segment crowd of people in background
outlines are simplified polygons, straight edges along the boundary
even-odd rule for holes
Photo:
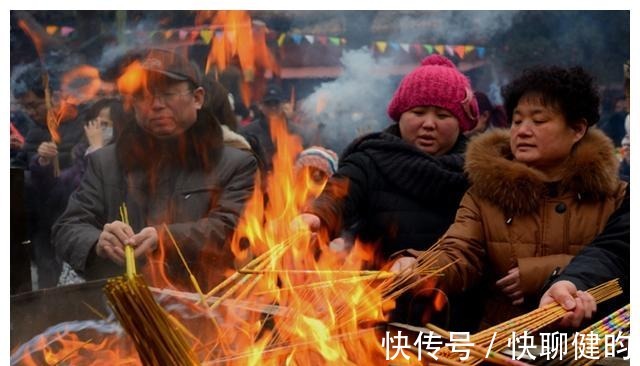
[[[168,230],[184,247],[184,256],[194,272],[209,275],[202,283],[219,283],[234,263],[228,242],[258,179],[263,179],[273,169],[272,160],[277,150],[269,128],[274,118],[284,121],[290,133],[299,136],[304,149],[294,164],[299,181],[311,182],[311,190],[300,209],[299,221],[314,231],[325,231],[337,256],[351,250],[355,238],[375,246],[376,254],[367,267],[400,271],[415,264],[419,253],[437,244],[441,263],[457,262],[446,271],[441,286],[448,295],[448,314],[430,313],[430,295],[412,293],[400,298],[392,317],[404,322],[422,323],[427,316],[449,329],[482,329],[556,299],[573,313],[564,323],[576,326],[596,310],[583,290],[609,278],[622,277],[627,295],[629,286],[629,70],[626,64],[624,93],[601,103],[597,82],[582,68],[545,67],[526,70],[503,87],[504,105],[498,104],[474,86],[452,61],[441,55],[431,55],[402,79],[388,105],[389,125],[383,131],[368,131],[338,151],[329,150],[289,102],[278,79],[271,80],[253,106],[242,106],[222,79],[207,75],[191,60],[168,50],[148,49],[120,61],[122,74],[135,61],[143,67],[136,84],[99,95],[89,101],[67,106],[53,137],[48,122],[44,74],[37,62],[19,78],[21,90],[11,90],[16,102],[10,121],[11,168],[23,170],[27,236],[37,277],[34,289],[114,276],[122,272],[125,245],[133,245],[138,261],[155,260],[160,250],[168,274],[177,281],[188,281],[188,276],[168,242]],[[229,265],[211,275],[203,258],[214,258]],[[128,224],[120,218],[120,204],[128,206]],[[337,195],[339,185],[348,187],[346,194]]]

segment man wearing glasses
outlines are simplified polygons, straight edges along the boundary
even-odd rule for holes
[[[171,279],[183,280],[189,278],[168,235],[172,235],[180,246],[189,265],[203,285],[221,281],[224,268],[233,263],[228,243],[246,201],[252,192],[257,163],[250,153],[223,145],[222,132],[219,122],[204,105],[206,92],[201,83],[198,70],[189,60],[172,52],[153,49],[129,65],[117,82],[126,109],[132,112],[115,144],[102,149],[91,156],[83,182],[70,199],[66,211],[53,228],[53,238],[58,255],[87,279],[123,274],[124,245],[133,245],[137,259],[150,252],[152,259],[159,257],[163,259],[162,265]],[[120,218],[120,207],[126,203],[129,225]],[[215,273],[210,273],[210,268],[216,268]]]

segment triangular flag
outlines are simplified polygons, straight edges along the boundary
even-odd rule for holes
[[[400,46],[405,52],[409,53],[409,44],[407,43],[401,43]]]
[[[454,55],[454,51],[453,46],[447,45],[445,45],[445,48],[446,52],[449,56],[453,56]]]
[[[165,39],[169,39],[173,34],[174,32],[175,31],[170,29],[170,30],[165,31],[164,33]]]
[[[277,42],[278,46],[282,46],[284,42],[286,37],[286,33],[282,33],[279,37]]]
[[[329,41],[332,42],[330,43],[336,46],[340,46],[340,38],[338,37],[329,37]]]
[[[346,37],[345,39],[344,37],[340,39],[342,45],[345,45],[347,42]]]
[[[484,58],[485,52],[485,47],[476,47],[476,52],[479,58]]]
[[[475,46],[471,45],[465,45],[465,55],[469,54],[471,52],[475,49]]]
[[[445,50],[445,46],[443,45],[435,45],[434,48],[437,53],[441,55],[443,55]]]
[[[291,37],[291,38],[296,45],[299,45],[301,42],[303,38],[303,36],[299,34],[293,34],[289,36]]]
[[[194,41],[199,37],[200,33],[198,30],[192,30],[190,36],[190,40],[193,41]]]
[[[379,42],[375,42],[375,44],[377,48],[380,53],[385,53],[387,46],[387,42],[381,41],[377,41]]]
[[[325,36],[316,36],[317,41],[324,45],[327,45],[327,37]]]
[[[58,26],[54,25],[49,25],[47,26],[46,27],[46,31],[49,35],[53,35],[57,32],[58,28]]]
[[[66,26],[63,26],[60,30],[61,35],[64,37],[66,37],[75,30],[74,28]]]
[[[213,36],[213,31],[209,29],[204,29],[200,31],[200,36],[204,42],[205,44],[209,45]]]
[[[429,44],[425,44],[424,47],[428,54],[432,54],[434,52],[434,48],[433,46]],[[436,46],[436,50],[439,54],[440,52],[440,50],[439,52]]]
[[[395,51],[399,50],[399,48],[400,48],[398,43],[394,42],[389,42],[389,47]]]
[[[454,47],[454,51],[457,56],[461,59],[463,59],[465,54],[465,46],[463,45],[457,45]]]
[[[185,40],[187,36],[190,33],[187,31],[182,29],[180,30],[179,31],[179,39],[181,40]]]
[[[314,36],[312,35],[305,35],[305,37],[310,44],[313,44],[314,42]]]
[[[417,55],[421,55],[422,53],[422,48],[420,44],[416,43],[415,43],[411,45],[413,46],[411,47],[415,50],[414,51]]]

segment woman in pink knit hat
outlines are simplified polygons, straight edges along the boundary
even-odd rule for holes
[[[478,107],[469,81],[447,57],[432,55],[423,60],[420,66],[404,77],[388,105],[388,114],[395,123],[383,131],[369,134],[356,139],[346,149],[341,158],[338,170],[328,183],[321,195],[309,205],[299,219],[313,230],[326,230],[330,239],[353,236],[375,248],[375,254],[371,268],[383,268],[392,254],[404,249],[427,249],[442,235],[453,221],[459,203],[468,185],[463,169],[466,139],[462,133],[475,127],[478,115]],[[405,316],[397,320],[419,322],[423,314],[413,314],[409,320]],[[464,319],[463,315],[452,314],[451,318]],[[341,185],[348,187],[345,195]]]

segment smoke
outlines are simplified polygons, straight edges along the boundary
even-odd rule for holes
[[[506,32],[510,29],[517,11],[426,11],[422,12],[413,12],[393,21],[393,23],[397,28],[391,39],[408,41],[419,40],[426,42],[452,44],[477,44],[482,46],[498,33]]]
[[[378,131],[390,123],[386,113],[386,108],[395,88],[394,84],[389,76],[380,71],[390,66],[388,61],[376,62],[370,50],[363,48],[358,50],[346,51],[341,58],[343,73],[334,81],[323,83],[307,98],[302,102],[301,110],[306,119],[313,120],[321,126],[319,131],[320,137],[324,145],[339,153],[355,138],[365,133]]]

